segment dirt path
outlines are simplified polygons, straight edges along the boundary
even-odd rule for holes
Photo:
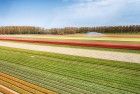
[[[91,50],[85,49],[71,48],[59,47],[49,46],[45,46],[33,44],[17,43],[12,42],[8,42],[0,41],[0,46],[4,46],[16,48],[26,49],[39,51],[43,51],[57,53],[71,55],[86,57],[90,57],[94,58],[105,59],[112,60],[121,61],[135,63],[140,63],[140,54],[128,53],[117,52],[107,51]]]

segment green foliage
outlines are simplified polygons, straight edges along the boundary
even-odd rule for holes
[[[0,34],[39,34],[43,33],[44,29],[39,27],[27,26],[4,26],[0,27]]]
[[[76,28],[78,27],[73,27],[61,28],[49,29],[46,31],[50,34],[68,34],[83,33],[92,32],[107,33],[122,33],[120,34],[125,33],[132,33],[133,34],[140,33],[140,25],[132,25],[128,26],[106,26],[92,27],[82,27]]]
[[[8,73],[16,77],[44,87],[62,94],[70,94],[68,93],[75,94],[92,94],[96,93],[101,94],[110,94],[108,93],[117,94],[130,94],[135,93],[139,94],[140,92],[139,90],[140,86],[140,64],[121,62],[114,61],[108,60],[103,60],[91,58],[74,56],[64,55],[51,53],[35,51],[25,50],[10,48],[0,47],[0,71],[3,72]]]
[[[31,26],[1,26],[0,29],[0,34],[56,34],[60,35],[69,34],[84,33],[91,32],[108,33],[131,33],[136,34],[138,33],[139,35],[140,31],[140,25],[131,25],[129,26],[107,26],[91,27],[73,27],[57,28],[45,29],[43,28]]]

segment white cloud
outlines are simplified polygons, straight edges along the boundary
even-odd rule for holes
[[[46,7],[41,5],[38,10],[35,5],[34,7],[30,7],[30,4],[26,5],[26,7],[24,6],[20,7],[21,5],[16,3],[10,8],[11,12],[8,12],[8,15],[3,18],[0,19],[1,20],[0,24],[11,25],[32,25],[50,27],[55,27],[74,26],[85,26],[104,25],[109,25],[128,24],[140,24],[140,5],[140,0],[62,0],[64,1],[66,5],[53,7],[53,9],[49,9]]]
[[[85,25],[88,24],[86,25],[90,24],[92,19],[92,23],[93,22],[92,24],[94,25],[93,23],[95,23],[95,24],[99,22],[100,24],[101,20],[103,24],[108,23],[114,19],[116,19],[118,16],[120,11],[122,11],[122,9],[126,6],[127,0],[78,0],[79,2],[66,7],[64,7],[60,9],[62,11],[58,11],[58,8],[55,12],[55,16],[56,15],[52,21],[52,26],[54,25],[58,25],[56,24],[61,23],[62,26],[72,25],[76,25],[76,24],[80,25],[82,23],[86,22]],[[76,22],[78,23],[73,23]],[[89,23],[88,22],[89,20]]]

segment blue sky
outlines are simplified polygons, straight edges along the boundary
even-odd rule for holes
[[[92,26],[111,25],[123,25],[136,24],[140,24],[140,0],[0,0],[0,26],[6,25],[28,25],[39,26],[49,28],[58,27],[77,26]]]

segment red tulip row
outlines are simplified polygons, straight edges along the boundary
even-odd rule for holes
[[[22,42],[37,43],[45,43],[52,44],[67,45],[76,46],[91,47],[96,47],[109,48],[124,49],[125,49],[140,50],[140,44],[129,44],[115,43],[101,42],[88,42],[74,41],[64,41],[66,40],[58,41],[45,40],[39,39],[31,39],[21,38],[7,37],[0,37],[0,40],[16,41]]]

